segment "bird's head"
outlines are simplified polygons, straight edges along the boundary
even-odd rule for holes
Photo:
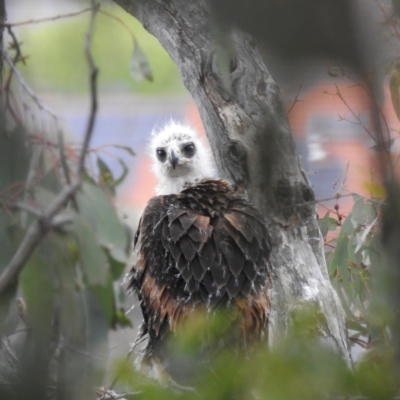
[[[156,191],[158,195],[177,193],[181,191],[185,183],[192,183],[205,178],[215,178],[215,170],[213,160],[210,152],[195,130],[189,126],[172,121],[158,131],[153,131],[150,146],[150,150],[153,163],[153,170],[159,181]]]

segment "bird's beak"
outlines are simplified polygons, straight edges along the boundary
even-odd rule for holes
[[[177,150],[173,148],[171,148],[168,155],[168,159],[174,170],[175,170],[177,163],[178,165],[179,159],[179,158]]]

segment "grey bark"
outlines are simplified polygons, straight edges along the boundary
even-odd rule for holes
[[[0,48],[2,51],[3,47],[3,36],[4,28],[2,24],[6,21],[6,17],[5,0],[0,0]],[[3,86],[3,60],[1,56],[0,58],[0,88],[2,88]],[[2,90],[0,89],[0,117],[2,117],[3,117],[3,101]],[[2,118],[1,121],[5,120]]]
[[[289,323],[291,311],[302,304],[317,304],[325,319],[321,337],[337,349],[350,366],[350,360],[343,311],[337,295],[329,281],[324,254],[324,242],[319,230],[313,192],[305,175],[295,149],[279,89],[265,66],[253,41],[248,35],[238,32],[232,34],[231,44],[234,48],[234,55],[230,61],[231,91],[225,89],[220,77],[216,49],[212,33],[215,29],[209,10],[203,0],[192,1],[180,0],[114,0],[140,21],[148,31],[156,37],[177,65],[182,75],[184,83],[192,95],[199,109],[221,176],[247,194],[249,198],[264,214],[273,239],[273,247],[271,260],[273,273],[272,281],[269,339],[272,346],[277,337],[285,334]]]

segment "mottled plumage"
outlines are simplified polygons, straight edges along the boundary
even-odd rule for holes
[[[171,373],[171,352],[165,350],[170,336],[175,335],[180,328],[191,322],[190,318],[204,311],[206,315],[214,315],[213,311],[219,309],[227,310],[228,320],[232,326],[230,337],[225,339],[239,347],[245,347],[262,339],[267,334],[269,299],[268,295],[269,283],[268,261],[270,250],[269,236],[262,217],[255,207],[225,181],[213,179],[214,169],[210,153],[193,129],[172,121],[159,132],[153,133],[150,147],[153,160],[153,169],[160,182],[156,189],[158,195],[149,201],[142,215],[134,243],[137,254],[137,261],[128,277],[130,285],[139,298],[144,320],[139,338],[148,335],[148,343],[141,361],[141,367],[148,366],[160,378],[163,372]]]
[[[269,304],[268,295],[268,261],[270,249],[268,235],[261,216],[254,207],[241,195],[235,192],[227,182],[220,180],[203,180],[195,185],[186,187],[180,194],[154,197],[149,201],[141,219],[135,239],[135,247],[138,251],[138,261],[133,270],[130,284],[138,295],[143,313],[144,321],[142,333],[149,336],[145,359],[149,361],[153,358],[163,363],[162,354],[163,342],[171,332],[175,333],[178,327],[197,309],[213,310],[219,307],[235,308],[238,316],[234,322],[239,327],[240,333],[239,345],[244,346],[262,339],[267,330]]]

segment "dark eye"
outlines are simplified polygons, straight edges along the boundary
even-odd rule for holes
[[[190,143],[185,146],[182,151],[183,151],[183,154],[187,157],[189,157],[193,156],[195,151],[195,147],[193,143]]]
[[[160,148],[159,147],[156,151],[157,155],[157,158],[161,161],[165,161],[166,157],[166,151],[164,149]]]

